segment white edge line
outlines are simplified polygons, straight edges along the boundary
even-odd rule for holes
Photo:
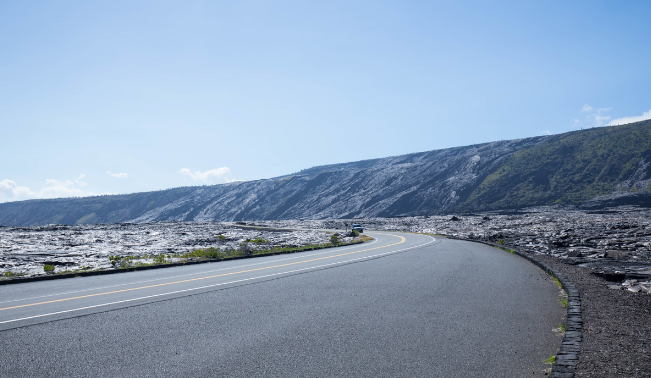
[[[184,277],[199,275],[227,270],[244,268],[259,265],[267,264],[271,262],[270,260],[265,262],[261,262],[225,268],[216,269],[199,272],[166,277],[121,284],[105,286],[95,288],[80,290],[70,291],[62,293],[44,295],[40,296],[16,299],[5,301],[0,301],[0,304],[18,302],[44,298],[60,296],[84,292],[102,290],[117,287],[136,285],[144,283],[173,279]],[[297,256],[282,258],[272,261],[274,262],[279,262],[296,259],[321,255],[335,252],[333,251],[322,251],[309,254],[304,254]],[[367,246],[376,243],[378,239],[374,238],[372,242],[362,244],[362,246]],[[338,249],[337,252],[340,252],[347,247],[360,247],[357,245],[351,245],[349,246],[343,246],[342,249]],[[273,256],[265,256],[269,258]],[[224,261],[216,261],[220,263]]]
[[[429,235],[424,235],[432,239],[432,240],[424,244],[394,251],[386,252],[379,254],[363,257],[311,267],[276,273],[260,276],[232,281],[193,288],[180,290],[164,293],[117,301],[95,305],[66,310],[44,314],[3,321],[0,321],[0,324],[5,324],[20,321],[33,319],[78,311],[112,305],[153,298],[163,296],[189,292],[214,287],[254,280],[267,278],[280,275],[296,273],[298,272],[318,269],[334,265],[339,265],[356,261],[374,258],[397,253],[412,249],[424,247],[437,240]]]

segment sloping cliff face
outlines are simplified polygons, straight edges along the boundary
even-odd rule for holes
[[[534,146],[548,137],[540,137],[520,140],[505,141],[350,163],[312,168],[293,175],[273,179],[229,184],[200,188],[164,206],[151,209],[132,219],[133,223],[160,220],[248,220],[314,218],[341,218],[430,214],[453,208],[485,177],[516,151]]]
[[[456,211],[492,210],[551,204],[572,204],[596,206],[603,204],[651,204],[651,120],[630,125],[593,129],[557,135],[489,143],[348,163],[310,168],[295,174],[271,179],[211,186],[179,188],[153,192],[69,199],[35,200],[0,204],[0,225],[9,226],[51,224],[79,224],[166,221],[180,220],[189,221],[221,220],[225,221],[318,218],[382,217],[435,214]]]

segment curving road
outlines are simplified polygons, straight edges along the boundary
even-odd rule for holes
[[[146,376],[176,377],[253,376],[341,376],[526,377],[544,376],[545,359],[556,353],[561,337],[551,332],[562,320],[565,311],[558,302],[558,289],[542,271],[515,255],[480,244],[405,233],[366,232],[377,239],[366,244],[302,253],[119,274],[0,286],[0,376],[105,377]]]

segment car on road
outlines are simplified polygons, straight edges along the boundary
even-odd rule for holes
[[[351,229],[360,232],[358,233],[363,233],[363,229],[361,225],[359,224],[352,224],[351,227]]]

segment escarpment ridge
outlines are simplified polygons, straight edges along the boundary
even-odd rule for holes
[[[651,120],[620,126],[604,127],[553,135],[495,142],[416,153],[405,155],[309,168],[294,174],[269,179],[208,186],[180,188],[122,195],[23,201],[0,204],[0,226],[16,226],[55,224],[84,224],[165,221],[218,221],[384,217],[428,215],[455,212],[489,211],[551,205],[569,205],[590,208],[621,205],[651,205]]]

